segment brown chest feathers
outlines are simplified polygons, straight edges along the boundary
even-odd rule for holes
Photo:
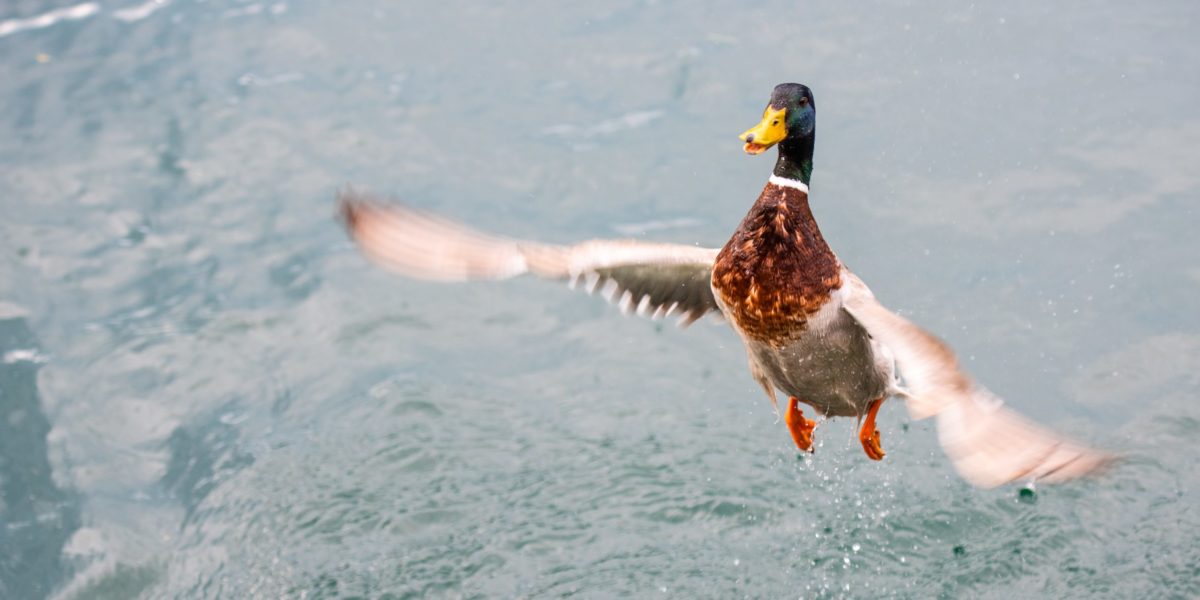
[[[717,255],[711,283],[728,310],[728,315],[748,336],[775,345],[783,345],[797,338],[804,330],[809,317],[819,310],[841,284],[839,261],[823,238],[809,208],[807,192],[769,183],[730,240]]]

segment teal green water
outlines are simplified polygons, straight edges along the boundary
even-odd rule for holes
[[[82,3],[17,0],[0,6],[0,598],[401,598],[416,597],[1191,598],[1200,596],[1200,517],[1195,435],[1200,422],[1200,214],[1200,46],[1195,2],[1078,2],[813,4],[464,2],[166,0]],[[736,135],[756,122],[774,83],[797,80],[813,87],[819,112],[813,206],[828,241],[886,303],[951,341],[973,373],[1025,414],[1128,456],[1109,476],[1021,495],[1016,487],[977,492],[955,477],[928,422],[910,423],[900,402],[887,404],[880,419],[887,459],[873,464],[855,444],[852,421],[825,424],[815,456],[800,458],[747,369],[740,343],[725,326],[702,322],[687,330],[629,317],[594,299],[534,280],[453,286],[402,280],[369,265],[333,221],[333,193],[352,183],[507,234],[559,241],[618,236],[720,245],[758,193],[773,160],[743,155]]]

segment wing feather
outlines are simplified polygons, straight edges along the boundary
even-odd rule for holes
[[[683,326],[719,309],[711,289],[710,277],[717,250],[674,244],[649,243],[632,240],[592,240],[573,245],[552,245],[486,234],[456,222],[394,203],[385,203],[352,191],[339,193],[340,214],[351,236],[366,256],[380,264],[409,277],[441,281],[504,279],[527,273],[545,278],[565,280],[573,287],[581,286],[592,295],[603,290],[605,298],[628,312],[656,316],[679,312]]]
[[[1015,481],[1027,480],[1054,483],[1069,480],[1100,471],[1116,458],[1113,454],[1094,449],[1056,433],[1005,407],[1003,401],[972,381],[960,368],[954,354],[946,344],[931,334],[882,306],[858,278],[846,272],[847,290],[843,306],[875,340],[891,350],[908,388],[905,395],[913,418],[937,417],[939,441],[959,473],[972,484],[988,488]]]

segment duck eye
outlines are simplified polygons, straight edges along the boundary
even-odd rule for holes
[[[802,97],[799,102],[800,105],[802,106],[807,104],[809,102],[808,101],[807,97]]]
[[[771,126],[778,125],[778,120],[776,119],[777,120],[773,120],[771,124],[773,125]]]

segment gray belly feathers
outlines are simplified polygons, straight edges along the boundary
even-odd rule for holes
[[[892,386],[894,370],[890,354],[873,341],[857,321],[842,309],[840,294],[836,296],[809,321],[800,337],[781,348],[744,337],[752,369],[769,384],[807,404],[826,416],[863,416],[870,402],[888,394]]]

